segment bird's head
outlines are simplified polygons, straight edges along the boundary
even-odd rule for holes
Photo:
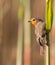
[[[43,22],[43,20],[38,18],[33,18],[31,19],[27,22],[31,22],[35,27],[39,22]]]

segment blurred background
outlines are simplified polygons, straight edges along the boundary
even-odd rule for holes
[[[37,17],[42,19],[45,20],[45,2],[46,4],[45,0],[0,0],[0,65],[41,65],[39,64],[44,65],[45,61],[44,63],[44,56],[40,56],[40,48],[36,42],[35,38],[34,27],[29,23],[28,22],[29,19],[32,18]],[[53,24],[51,34],[50,38],[51,36],[51,46],[50,44],[51,48],[50,53],[51,54],[50,57],[51,65],[54,65],[55,64],[54,60],[55,62],[55,50],[54,52],[55,46],[55,11],[54,13],[55,9],[55,0],[53,3],[53,13],[54,11],[53,20]]]

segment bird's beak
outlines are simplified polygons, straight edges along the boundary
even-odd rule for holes
[[[30,20],[27,22],[32,22]]]

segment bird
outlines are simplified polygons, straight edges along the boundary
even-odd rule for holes
[[[36,40],[38,44],[39,42],[40,46],[44,47],[44,45],[47,45],[46,34],[47,34],[46,29],[46,24],[42,19],[38,18],[32,18],[27,22],[30,22],[35,28],[35,30]]]

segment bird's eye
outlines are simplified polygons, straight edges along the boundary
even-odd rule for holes
[[[35,19],[32,20],[35,21]]]

